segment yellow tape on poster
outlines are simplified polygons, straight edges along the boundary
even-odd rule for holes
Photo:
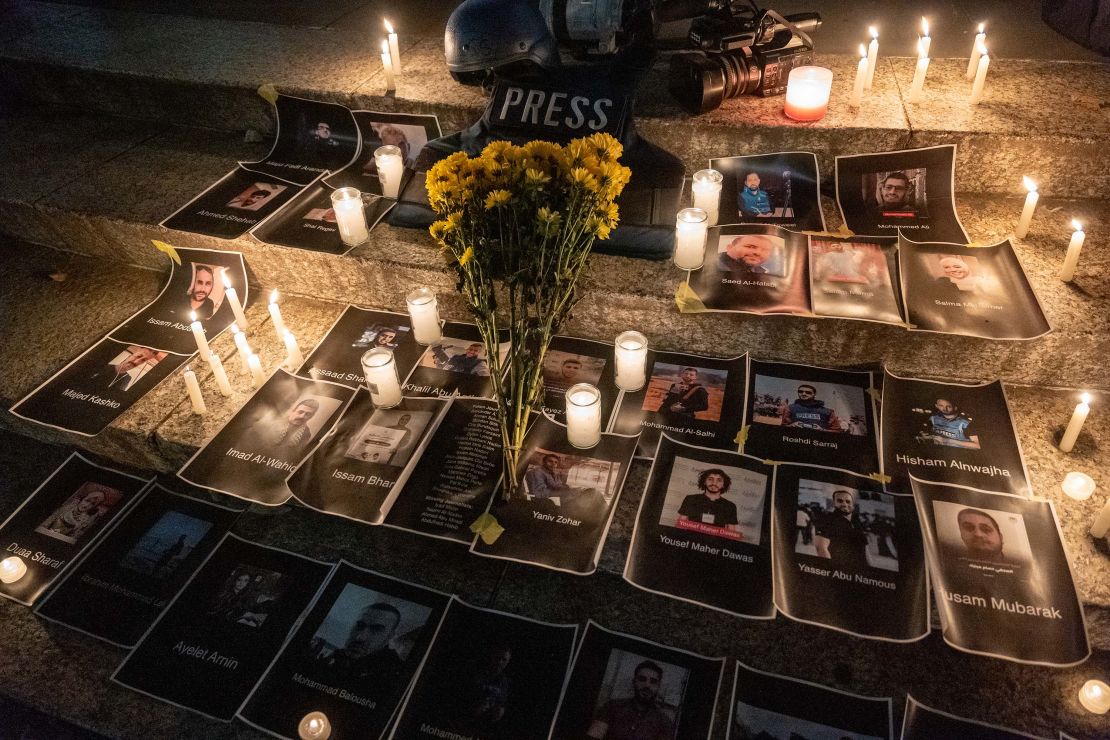
[[[172,245],[158,240],[152,240],[152,243],[157,250],[166,254],[173,262],[179,266],[182,264],[181,259],[176,250]]]
[[[500,537],[504,530],[495,517],[488,513],[484,513],[469,526],[470,530],[479,536],[485,544],[492,545]]]
[[[264,99],[273,105],[276,105],[276,101],[278,97],[278,93],[275,87],[272,83],[265,83],[257,89],[257,93]]]
[[[700,298],[687,282],[683,282],[677,288],[675,294],[675,299],[677,307],[680,313],[700,313],[708,310]]]

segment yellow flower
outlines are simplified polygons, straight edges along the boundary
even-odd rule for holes
[[[595,213],[596,217],[609,223],[615,225],[619,218],[619,208],[615,203],[611,202],[599,206]]]
[[[465,266],[474,256],[474,251],[473,247],[468,246],[460,257],[458,261],[460,266]]]
[[[571,169],[581,166],[590,155],[591,151],[585,139],[575,139],[565,146],[563,151],[565,160]]]
[[[525,180],[527,184],[532,185],[541,186],[550,182],[551,180],[551,176],[541,170],[529,167],[525,171]]]
[[[513,146],[510,142],[502,140],[497,140],[489,143],[482,151],[481,158],[488,160],[497,160],[504,161],[508,159],[508,156]]]
[[[561,213],[557,211],[553,211],[546,207],[542,207],[537,210],[537,217],[540,222],[549,227],[557,225],[561,220]]]
[[[594,224],[596,237],[600,240],[606,240],[609,238],[612,228],[611,224],[601,221],[596,221]]]
[[[449,230],[449,225],[447,221],[443,220],[437,220],[429,227],[429,231],[432,237],[437,241],[442,242],[446,234]]]
[[[551,142],[540,140],[533,140],[524,145],[523,149],[525,156],[538,160],[546,160],[550,162],[559,159],[562,153],[562,147]]]
[[[598,132],[586,138],[586,142],[590,150],[592,156],[602,163],[618,160],[623,153],[623,147],[611,134]]]
[[[457,230],[460,226],[462,221],[463,215],[462,211],[454,211],[447,214],[445,221],[447,226],[446,231],[452,231]]]
[[[576,167],[570,171],[570,180],[572,184],[580,186],[592,192],[597,192],[599,187],[597,180],[591,172],[587,168],[581,167]]]
[[[511,195],[509,191],[502,189],[490,191],[484,202],[485,209],[488,210],[507,204],[511,199]]]

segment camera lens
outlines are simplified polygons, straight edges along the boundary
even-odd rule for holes
[[[686,109],[692,113],[699,114],[718,108],[723,101],[744,94],[755,92],[761,83],[761,71],[758,64],[752,64],[742,49],[730,52],[707,54],[677,54],[671,57],[669,87],[672,96]]]

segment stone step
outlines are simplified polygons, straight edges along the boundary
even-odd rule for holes
[[[210,411],[205,417],[193,415],[181,380],[175,374],[151,391],[98,436],[85,437],[35,424],[12,415],[5,410],[159,293],[162,274],[53,249],[8,243],[4,270],[0,275],[0,315],[5,316],[6,346],[20,349],[0,354],[0,427],[47,443],[73,445],[124,464],[172,474],[241,407],[251,393],[249,379],[240,371],[230,336],[226,333],[211,343],[229,371],[234,395],[221,398],[205,363],[194,363]],[[1073,453],[1062,454],[1052,442],[1074,409],[1075,392],[1007,383],[1006,389],[1035,493],[1055,502],[1082,598],[1087,606],[1092,642],[1110,649],[1110,567],[1099,545],[1085,533],[1103,500],[1098,495],[1080,503],[1066,497],[1058,487],[1066,472],[1077,469],[1092,475],[1100,491],[1110,489],[1110,476],[1100,464],[1110,440],[1110,393],[1094,393],[1093,412]],[[631,470],[598,568],[605,573],[621,574],[637,506],[649,467],[641,460]],[[345,307],[332,301],[290,296],[283,301],[283,319],[298,338],[306,357]],[[271,328],[265,307],[258,303],[249,309],[249,339],[268,373],[284,359],[285,352]],[[366,300],[367,306],[397,310],[397,303]],[[810,359],[836,364],[835,359],[815,356]],[[767,358],[768,354],[753,348],[754,355]]]
[[[0,184],[0,231],[20,240],[162,271],[167,259],[149,245],[152,238],[180,246],[238,250],[245,254],[251,282],[256,288],[339,302],[403,308],[405,294],[413,285],[428,284],[439,290],[444,316],[464,320],[467,311],[426,232],[378,225],[367,242],[342,257],[263,244],[251,237],[223,240],[164,229],[158,223],[226,173],[236,160],[260,157],[269,145],[243,143],[238,135],[132,119],[40,109],[0,116],[0,140],[21,144],[0,150],[0,165],[8,175]],[[586,290],[568,330],[581,336],[607,340],[631,326],[643,329],[655,346],[721,356],[750,352],[771,359],[817,364],[847,364],[883,360],[896,373],[973,380],[998,377],[1017,383],[1110,389],[1101,359],[1110,351],[1110,290],[1105,281],[1110,256],[1096,246],[1106,241],[1110,204],[1103,200],[1043,199],[1029,237],[1015,246],[1055,331],[1028,342],[999,342],[967,337],[916,332],[875,323],[782,316],[760,317],[738,314],[681,315],[675,308],[673,294],[682,274],[670,264],[595,254],[586,282]],[[1021,198],[977,194],[958,198],[958,212],[972,238],[984,244],[999,240],[1009,233],[1021,208]],[[1076,281],[1066,285],[1055,278],[1075,216],[1087,224],[1088,242]],[[840,223],[831,199],[822,198],[830,230]]]
[[[93,8],[61,17],[52,3],[28,2],[23,5],[22,30],[0,48],[0,101],[60,104],[68,107],[232,131],[272,129],[269,106],[254,94],[260,83],[272,82],[284,93],[339,102],[354,108],[438,114],[445,133],[475,121],[486,102],[480,91],[454,83],[444,66],[442,42],[444,8],[413,4],[401,39],[404,70],[395,93],[386,94],[373,40],[382,34],[372,13],[327,28],[290,28],[257,23]],[[935,59],[930,68],[924,103],[910,105],[905,99],[916,61],[882,55],[873,90],[857,113],[846,107],[857,59],[847,55],[817,54],[817,63],[834,69],[834,89],[828,118],[813,124],[795,124],[782,115],[782,97],[735,99],[698,118],[684,114],[667,92],[666,58],[642,81],[637,110],[638,129],[648,138],[678,155],[692,173],[713,156],[790,150],[814,151],[830,179],[834,155],[958,143],[957,189],[970,192],[1021,193],[1021,175],[1034,175],[1046,196],[1101,197],[1110,182],[1099,156],[1110,139],[1110,120],[1101,112],[1100,102],[1110,98],[1110,76],[1104,63],[993,58],[985,100],[977,107],[967,105],[966,59]]]

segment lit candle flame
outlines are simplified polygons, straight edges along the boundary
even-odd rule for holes
[[[859,47],[859,51],[861,58],[866,58],[867,56],[867,51],[865,45],[861,43]]]
[[[278,290],[274,289],[271,294],[270,299],[270,303],[277,303],[278,301]]]
[[[922,36],[927,37],[929,36],[929,28],[927,19],[924,17],[922,17],[921,25],[922,29]]]
[[[394,29],[388,19],[384,19],[384,25],[388,33],[394,33]],[[312,720],[315,721],[317,720]]]
[[[870,26],[868,30],[872,38],[877,40],[878,36],[878,31],[876,27],[872,26]]]
[[[989,53],[987,48],[984,43],[983,45],[980,45],[980,52],[982,57],[987,57],[989,62]]]
[[[225,270],[221,270],[222,281],[224,285],[225,289],[229,289],[232,287],[229,279]]]
[[[1070,223],[1075,231],[1082,231],[1082,224],[1077,220],[1073,219]]]
[[[1088,405],[1090,403],[1091,397],[1089,393],[1084,392],[1081,396],[1081,400],[1084,405]]]
[[[191,321],[196,323],[197,319],[197,315],[195,311],[191,311],[190,313]]]
[[[1035,182],[1031,180],[1028,176],[1023,176],[1023,183],[1025,188],[1029,191],[1036,191],[1038,186]]]
[[[978,33],[982,35],[985,31],[985,23],[980,23],[978,27]]]
[[[237,334],[241,332],[241,331],[236,322],[233,322],[230,326],[230,328],[233,334]]]

